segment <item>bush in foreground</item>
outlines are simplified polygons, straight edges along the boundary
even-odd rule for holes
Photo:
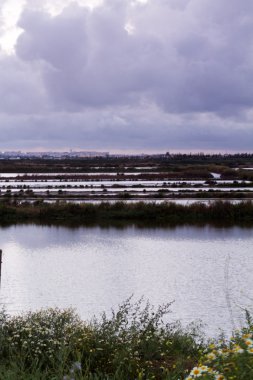
[[[210,344],[207,350],[201,359],[201,362],[191,370],[189,376],[186,377],[186,380],[249,380],[253,379],[253,325],[251,317],[247,314],[248,327],[234,333],[234,334],[229,341],[223,339],[216,343]]]
[[[248,380],[253,379],[253,325],[249,314],[247,319],[248,323],[247,327],[235,332],[230,340],[221,339],[208,345],[204,344],[197,326],[182,330],[179,323],[171,324],[163,322],[164,316],[169,312],[170,304],[160,307],[156,310],[148,304],[143,305],[142,301],[133,304],[128,300],[117,309],[109,318],[104,313],[99,320],[95,319],[88,324],[84,322],[71,310],[50,309],[15,317],[11,317],[2,312],[0,316],[0,380],[139,380],[143,379],[174,380]]]
[[[88,379],[92,380],[99,379],[168,379],[175,380],[185,378],[185,371],[189,370],[199,359],[199,353],[202,348],[197,329],[193,327],[188,330],[183,331],[179,323],[171,324],[163,322],[163,318],[169,311],[170,304],[160,307],[156,310],[148,304],[144,305],[141,300],[133,305],[128,300],[117,309],[109,318],[104,313],[100,320],[95,319],[87,325],[71,310],[65,310],[51,309],[16,317],[9,317],[3,311],[0,320],[0,379],[6,380],[53,379],[69,380]]]

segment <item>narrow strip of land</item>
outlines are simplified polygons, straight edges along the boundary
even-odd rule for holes
[[[42,202],[32,203],[24,203],[16,205],[5,203],[0,203],[0,222],[4,223],[31,222],[43,222],[58,223],[62,222],[69,223],[73,222],[82,224],[87,223],[106,223],[122,221],[126,222],[135,222],[156,224],[159,223],[206,223],[212,222],[229,223],[253,223],[253,206],[252,202],[247,201],[234,204],[227,202],[218,201],[210,204],[197,203],[186,205],[182,205],[168,202],[144,204],[144,202],[130,203],[131,204],[122,202],[93,204],[87,203],[83,204],[61,203],[61,202],[50,204]]]

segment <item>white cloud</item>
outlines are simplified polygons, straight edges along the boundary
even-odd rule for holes
[[[13,53],[15,44],[18,37],[22,31],[21,29],[17,27],[17,23],[26,1],[24,0],[4,0],[0,8],[0,23],[1,27],[0,32],[0,46],[5,52],[9,53]]]
[[[8,54],[12,54],[14,50],[17,39],[22,32],[22,29],[17,26],[18,20],[25,6],[29,7],[30,9],[43,10],[48,12],[52,15],[60,14],[65,7],[74,2],[79,5],[87,7],[92,9],[97,6],[101,4],[103,0],[38,0],[1,0],[0,9],[0,23],[1,27],[0,32],[0,48]]]

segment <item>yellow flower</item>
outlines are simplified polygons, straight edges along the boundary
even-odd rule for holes
[[[248,338],[248,339],[245,340],[245,344],[248,346],[253,346],[253,340]]]
[[[208,354],[207,355],[207,359],[212,361],[213,360],[217,359],[216,358],[216,355],[212,352]]]
[[[252,335],[250,334],[245,334],[241,337],[243,337],[243,339],[247,339],[252,337]]]
[[[233,349],[233,352],[236,353],[243,353],[244,351],[239,345],[235,345]]]
[[[218,374],[217,376],[216,374],[215,380],[225,380],[225,377],[222,375]]]

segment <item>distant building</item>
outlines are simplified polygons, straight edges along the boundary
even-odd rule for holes
[[[72,151],[68,152],[55,152],[51,151],[35,152],[10,151],[0,152],[0,159],[10,159],[31,158],[43,158],[47,159],[50,158],[54,159],[75,158],[79,158],[100,157],[109,157],[109,152],[86,151]]]

